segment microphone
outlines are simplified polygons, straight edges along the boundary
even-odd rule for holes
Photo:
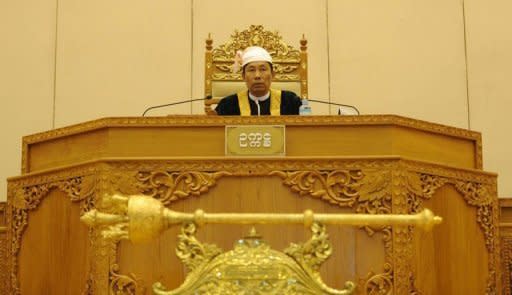
[[[360,113],[358,109],[354,106],[350,105],[337,103],[325,101],[311,99],[307,99],[307,101],[315,102],[325,104],[338,106],[343,107],[347,107],[353,110],[358,114],[356,115],[360,115]],[[338,114],[341,115],[341,107],[338,111]],[[301,100],[303,99],[299,97]]]
[[[204,98],[194,99],[185,100],[172,103],[164,104],[160,105],[152,106],[148,108],[142,113],[142,117],[144,117],[147,112],[153,109],[155,109],[170,106],[177,105],[185,103],[188,103],[196,101],[203,101],[209,99],[213,98],[211,97],[213,96],[209,95]]]

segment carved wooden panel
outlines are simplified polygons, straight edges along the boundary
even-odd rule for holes
[[[422,209],[424,201],[434,197],[437,190],[446,185],[451,185],[459,192],[467,206],[476,209],[474,219],[481,231],[489,259],[488,264],[486,294],[498,294],[500,272],[498,234],[498,211],[495,176],[475,171],[455,169],[439,165],[396,159],[318,159],[221,160],[147,160],[141,161],[111,160],[105,163],[93,163],[79,167],[22,178],[9,182],[9,203],[8,207],[10,243],[9,254],[10,294],[20,294],[17,270],[19,249],[24,232],[30,222],[30,216],[40,205],[51,190],[60,190],[66,194],[70,202],[79,203],[83,212],[95,207],[107,212],[116,212],[117,208],[100,197],[111,193],[144,194],[163,200],[166,204],[175,204],[194,197],[205,197],[223,178],[234,178],[247,179],[257,177],[281,179],[282,185],[301,197],[317,199],[331,205],[358,213],[415,213]],[[386,260],[362,277],[350,278],[359,283],[359,294],[422,294],[416,285],[417,274],[414,269],[413,229],[406,227],[393,227],[373,228],[360,228],[369,236],[376,235],[380,237]],[[118,262],[118,239],[103,240],[98,232],[89,232],[91,264],[85,294],[144,294],[144,289],[152,282],[142,282],[140,273],[122,269]]]

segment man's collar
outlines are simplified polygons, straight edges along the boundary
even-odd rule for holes
[[[249,92],[249,98],[254,101],[261,101],[259,102],[267,100],[270,96],[270,90],[268,93],[264,95],[259,97],[255,96]]]

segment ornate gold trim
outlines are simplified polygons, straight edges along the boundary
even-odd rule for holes
[[[512,233],[508,233],[501,236],[501,268],[503,272],[502,275],[503,276],[502,293],[504,295],[512,295],[511,281],[512,283]]]
[[[414,128],[430,132],[471,139],[475,142],[476,157],[475,161],[477,169],[482,169],[482,145],[480,133],[467,130],[419,120],[392,115],[372,115],[350,116],[314,116],[310,117],[306,116],[260,117],[249,117],[245,118],[233,116],[229,117],[191,115],[189,116],[149,117],[128,117],[104,118],[52,130],[23,137],[22,150],[22,173],[28,173],[28,146],[35,143],[89,131],[112,127],[131,127],[154,126],[219,126],[241,124],[275,124],[298,125],[306,124],[311,125],[393,125]]]
[[[131,158],[105,158],[36,172],[9,178],[8,181],[12,183],[18,183],[24,186],[56,181],[67,178],[71,175],[84,175],[93,174],[102,169],[111,169],[151,171],[157,170],[180,171],[225,171],[230,173],[234,176],[265,175],[275,170],[291,171],[298,170],[330,170],[342,168],[347,169],[380,169],[383,165],[385,169],[395,168],[399,163],[406,169],[420,173],[433,174],[458,179],[469,180],[481,183],[496,184],[496,174],[478,170],[457,168],[445,165],[418,161],[396,156],[376,156],[374,157],[313,157],[306,159],[299,157],[290,157],[283,159],[270,159],[266,158],[248,159],[236,159],[220,157],[204,157],[191,160],[184,160],[180,158],[147,158],[143,159]]]
[[[18,253],[21,247],[21,241],[24,231],[28,225],[28,212],[36,209],[46,195],[53,189],[58,189],[66,193],[72,202],[80,202],[81,212],[87,212],[93,208],[94,185],[94,181],[89,177],[78,176],[64,180],[31,186],[22,186],[21,183],[8,183],[9,191],[10,195],[8,199],[8,239],[10,243],[9,251],[9,272],[11,275],[9,287],[11,288],[10,294],[20,294],[19,285],[17,274],[18,264]]]
[[[170,126],[223,126],[227,124],[262,124],[266,123],[273,124],[300,125],[304,124],[313,125],[394,125],[408,127],[436,133],[471,139],[482,142],[480,133],[468,130],[395,115],[372,115],[350,116],[314,116],[310,117],[304,116],[262,117],[251,117],[245,118],[233,116],[234,117],[221,117],[197,115],[184,115],[182,116],[154,117],[127,117],[105,118],[89,121],[23,137],[23,142],[29,144],[88,131],[110,127],[130,127],[157,126],[161,127]]]
[[[268,175],[276,175],[283,178],[283,183],[291,188],[291,190],[299,193],[299,195],[308,195],[314,198],[319,198],[333,204],[343,207],[352,207],[356,204],[356,212],[361,213],[391,213],[391,196],[388,188],[390,179],[389,175],[389,171],[383,170],[379,171],[363,170],[334,170],[322,171],[314,170],[312,171],[272,171]]]
[[[277,31],[273,32],[264,30],[263,26],[259,25],[252,25],[246,30],[241,31],[236,30],[231,36],[229,41],[221,45],[217,48],[213,49],[212,54],[214,60],[224,62],[232,62],[237,50],[244,49],[250,46],[258,46],[266,48],[273,57],[274,62],[278,63],[282,61],[293,62],[300,62],[300,52],[284,42]]]
[[[145,294],[145,289],[141,281],[135,274],[131,273],[127,275],[118,274],[119,270],[119,266],[116,264],[112,264],[110,267],[110,294],[121,294],[132,295]]]
[[[489,258],[488,265],[489,274],[487,282],[486,294],[495,294],[499,283],[499,246],[498,229],[497,225],[499,221],[498,210],[498,202],[495,178],[487,183],[480,182],[420,173],[408,171],[406,174],[402,174],[400,183],[397,187],[407,187],[407,198],[401,198],[405,203],[394,201],[394,204],[411,213],[415,213],[422,209],[422,200],[430,199],[437,189],[447,184],[453,185],[457,191],[461,194],[468,205],[473,206],[477,208],[477,214],[476,219],[483,233]],[[412,233],[411,229],[404,229],[401,237],[396,237],[400,241],[408,241],[412,240]]]
[[[292,187],[300,194],[322,199],[342,206],[354,208],[357,212],[374,212],[413,213],[420,209],[424,200],[432,197],[436,190],[446,184],[452,184],[461,193],[468,204],[477,208],[477,220],[484,235],[489,256],[488,294],[497,288],[496,280],[499,276],[497,251],[499,251],[497,224],[496,175],[482,171],[456,168],[395,157],[380,158],[376,157],[360,159],[355,158],[271,159],[213,159],[209,158],[193,160],[169,159],[138,160],[120,159],[106,159],[66,168],[71,170],[56,169],[38,173],[29,174],[9,180],[9,208],[7,213],[16,216],[18,221],[8,225],[9,232],[15,239],[9,238],[11,257],[16,256],[19,241],[28,220],[28,211],[34,209],[51,187],[57,187],[66,192],[74,202],[83,202],[85,208],[108,208],[110,204],[85,204],[95,198],[76,196],[78,186],[95,187],[95,195],[113,192],[129,194],[142,193],[141,189],[146,185],[148,195],[159,190],[162,197],[169,192],[181,191],[174,200],[194,195],[192,189],[178,186],[177,177],[196,177],[195,187],[200,187],[201,179],[207,179],[206,184],[195,191],[198,195],[213,185],[218,178],[225,175],[238,176],[256,176],[273,175],[282,178],[285,185]],[[393,270],[409,270],[407,262],[410,249],[400,253],[393,252],[393,243],[410,239],[413,231],[405,227],[365,228],[369,234],[378,233],[382,235],[387,263],[398,259],[399,263],[392,266]],[[93,248],[99,249],[105,247],[110,249],[107,254],[93,253],[93,259],[103,261],[107,270],[115,260],[117,241],[111,244]],[[402,277],[393,277],[395,292],[410,285],[414,274],[410,272]],[[137,181],[137,175],[144,175],[143,179],[163,177],[169,183],[155,185]],[[89,174],[97,175],[79,183],[69,176],[76,173],[80,179]],[[9,269],[16,269],[16,258],[11,258]],[[96,275],[101,275],[101,265],[91,271]],[[91,234],[92,244],[99,245],[95,234]],[[15,272],[10,285],[18,286]],[[199,172],[198,176],[185,176],[191,171]],[[392,195],[394,203],[389,202]],[[406,187],[405,191],[398,187]],[[9,223],[14,219],[8,218]]]
[[[369,294],[367,295],[376,294],[393,294],[393,269],[391,264],[385,263],[383,267],[383,272],[377,274],[372,271],[368,273],[367,277],[364,279],[360,279],[358,285],[361,286],[363,294]]]

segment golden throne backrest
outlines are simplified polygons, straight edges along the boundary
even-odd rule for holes
[[[250,46],[260,46],[264,48],[272,55],[275,77],[272,83],[272,88],[293,91],[305,99],[308,95],[307,72],[307,40],[303,37],[300,41],[300,50],[294,48],[284,42],[277,31],[273,32],[264,30],[263,26],[259,25],[251,25],[248,29],[240,32],[237,30],[232,34],[229,41],[215,48],[212,47],[213,41],[210,35],[206,41],[205,64],[205,97],[211,97],[213,98],[205,101],[205,114],[216,114],[211,105],[216,105],[222,97],[236,93],[241,90],[245,89],[245,84],[242,78],[241,69],[235,73],[231,72],[235,55],[238,50],[243,50]]]

